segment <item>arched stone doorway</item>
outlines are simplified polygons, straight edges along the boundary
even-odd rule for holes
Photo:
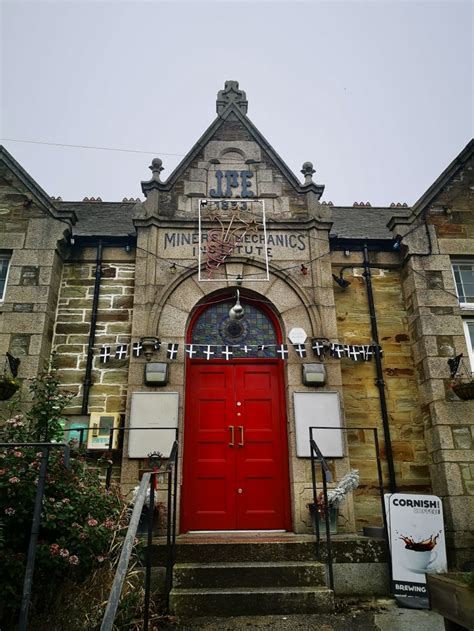
[[[288,448],[283,362],[277,358],[277,346],[282,340],[280,325],[265,299],[249,293],[240,297],[246,314],[241,321],[230,320],[228,313],[235,300],[234,294],[224,293],[205,298],[190,319],[186,341],[196,345],[196,355],[186,360],[183,473],[181,500],[181,532],[204,530],[291,530]],[[232,358],[223,360],[218,350],[222,346],[232,347]]]

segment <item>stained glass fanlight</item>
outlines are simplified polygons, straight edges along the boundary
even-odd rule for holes
[[[243,304],[245,313],[243,318],[239,320],[234,320],[229,317],[229,312],[236,300],[227,299],[211,305],[200,314],[195,322],[192,333],[192,343],[198,345],[233,346],[233,356],[238,358],[253,357],[276,357],[277,336],[273,322],[267,314],[251,303],[247,302]],[[247,353],[241,349],[237,348],[245,345],[251,347],[251,351]],[[257,349],[263,346],[263,350]]]

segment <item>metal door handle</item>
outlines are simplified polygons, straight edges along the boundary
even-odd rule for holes
[[[238,427],[240,434],[240,441],[238,444],[239,447],[243,447],[244,445],[244,427],[242,426],[238,426]]]
[[[234,426],[232,425],[229,426],[230,434],[231,438],[229,444],[230,447],[233,447],[235,443],[234,430]]]

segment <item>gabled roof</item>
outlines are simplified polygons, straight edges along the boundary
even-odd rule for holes
[[[7,168],[17,179],[31,195],[39,206],[54,218],[63,221],[67,220],[72,226],[76,221],[76,217],[73,211],[69,210],[64,211],[59,209],[52,203],[51,199],[43,189],[39,185],[24,169],[13,157],[4,146],[0,145],[0,163],[4,164]]]
[[[299,193],[315,192],[320,197],[324,190],[324,186],[315,184],[303,185],[275,150],[235,102],[230,102],[226,108],[215,119],[171,174],[165,183],[153,178],[151,180],[142,182],[142,190],[145,195],[154,188],[163,191],[170,191],[189,166],[196,158],[200,152],[224,123],[230,120],[237,119],[245,128],[253,138],[267,153],[271,159],[285,176],[289,184]]]
[[[74,212],[77,217],[77,222],[74,228],[74,235],[81,237],[121,237],[136,236],[136,231],[132,219],[133,209],[136,202],[93,202],[89,201],[81,202],[71,202],[63,201],[57,203],[58,208],[62,211]]]
[[[448,166],[412,207],[412,213],[409,222],[410,223],[428,207],[429,207],[444,188],[458,172],[461,170],[474,154],[474,139],[472,139],[452,162]],[[389,223],[391,226],[399,220],[399,216],[394,216]]]
[[[393,215],[394,209],[389,207],[338,207],[334,206],[332,209],[332,218],[333,224],[330,233],[330,238],[349,239],[356,239],[360,240],[367,239],[388,240],[393,241],[393,232],[386,226]],[[409,208],[403,210],[401,208],[399,216],[408,216],[410,212]]]

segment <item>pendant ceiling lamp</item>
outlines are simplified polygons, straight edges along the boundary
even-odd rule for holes
[[[240,298],[239,291],[237,288],[236,293],[236,302],[234,306],[229,310],[229,315],[230,319],[235,320],[239,320],[243,318],[245,314],[244,310],[241,304],[240,303]]]

